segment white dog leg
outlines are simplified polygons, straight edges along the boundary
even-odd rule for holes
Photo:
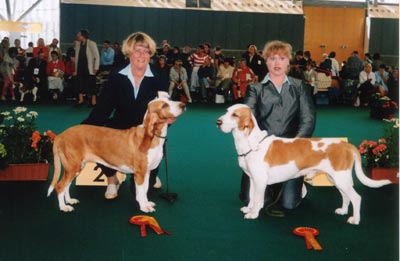
[[[64,191],[65,193],[65,201],[68,205],[69,204],[73,205],[79,203],[79,200],[74,198],[71,198],[70,195],[69,191],[71,183],[69,183],[66,187]]]
[[[254,205],[254,181],[250,176],[249,178],[250,183],[249,186],[249,201],[248,205],[243,207],[239,210],[242,210],[240,211],[246,214],[250,212]]]
[[[35,102],[37,98],[38,87],[34,86],[36,87],[33,87],[32,92],[33,97],[33,101]]]
[[[68,205],[65,204],[65,191],[64,191],[59,194],[58,193],[58,198],[60,211],[67,212],[71,212],[75,209],[72,206]]]
[[[136,194],[136,199],[138,202],[140,206],[140,210],[146,213],[153,212],[155,212],[155,208],[154,208],[156,204],[154,202],[148,201],[147,194],[148,189],[149,185],[149,178],[150,174],[148,171],[145,176],[144,181],[142,185],[138,185],[135,180]]]
[[[264,204],[264,196],[267,183],[267,179],[258,179],[253,182],[253,187],[254,187],[252,204],[253,204],[250,210],[244,217],[246,219],[254,219],[258,218],[259,214],[259,211],[263,208]]]
[[[342,199],[342,207],[335,210],[335,213],[339,215],[344,215],[348,214],[348,209],[350,202],[350,200],[348,196],[341,190],[338,191],[341,193]]]
[[[25,94],[25,92],[21,91],[20,90],[21,97],[20,98],[20,102],[23,102]]]

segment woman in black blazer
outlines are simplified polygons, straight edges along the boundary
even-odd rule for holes
[[[81,123],[86,124],[104,126],[119,129],[127,129],[142,124],[148,103],[152,100],[157,97],[158,91],[169,91],[159,83],[159,77],[157,72],[150,64],[150,57],[156,53],[156,45],[153,39],[143,32],[137,32],[128,36],[123,44],[122,51],[127,58],[129,58],[129,63],[111,72],[107,83],[99,97],[96,105],[87,119]],[[113,199],[118,196],[119,182],[116,176],[116,171],[99,164],[98,164],[107,177],[108,184],[105,196],[106,199]],[[152,171],[150,179],[150,186],[152,187],[156,180],[157,169]],[[132,184],[131,188],[134,188],[134,183],[132,179]],[[158,186],[161,187],[161,182]]]

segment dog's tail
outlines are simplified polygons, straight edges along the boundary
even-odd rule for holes
[[[373,180],[367,177],[364,172],[362,168],[361,157],[357,149],[357,148],[354,147],[353,156],[354,154],[355,166],[355,172],[357,177],[362,184],[369,187],[374,188],[383,187],[381,186],[387,185],[393,183],[389,180]]]
[[[53,144],[53,149],[54,165],[54,169],[53,178],[50,187],[49,187],[47,196],[49,197],[52,192],[54,189],[59,179],[61,171],[61,161],[58,149],[58,141],[57,137],[56,137]]]

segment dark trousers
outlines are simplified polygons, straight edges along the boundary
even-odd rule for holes
[[[302,195],[303,177],[300,177],[295,179],[289,180],[285,182],[271,185],[268,185],[265,194],[265,200],[275,200],[275,198],[279,193],[280,189],[282,189],[282,193],[281,197],[280,202],[283,207],[287,209],[293,209],[297,207],[300,203],[302,199]],[[241,186],[241,190],[239,196],[240,200],[248,204],[249,199],[250,179],[246,173],[242,173]]]
[[[156,178],[158,174],[158,168],[159,170],[158,166],[157,168],[153,170],[150,172],[149,183],[149,188],[148,192],[151,192],[156,181]],[[94,168],[101,168],[103,174],[107,176],[108,177],[114,176],[116,174],[116,170],[109,168],[101,164],[97,163],[97,166]],[[135,183],[134,179],[134,175],[132,173],[131,178],[131,179],[129,187],[131,192],[135,195],[136,195]]]

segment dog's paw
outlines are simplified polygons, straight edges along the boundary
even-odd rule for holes
[[[74,211],[74,208],[73,207],[69,205],[64,205],[66,206],[60,207],[60,209],[61,211],[66,212],[70,212]]]
[[[256,212],[251,212],[247,213],[244,217],[246,219],[254,219],[258,218],[259,214],[258,211]]]
[[[354,216],[350,217],[349,217],[347,221],[347,223],[354,225],[358,225],[360,221],[359,218],[355,218]]]
[[[142,207],[139,209],[143,212],[147,213],[151,213],[156,211],[155,208],[154,208],[150,206],[144,206],[146,207]]]
[[[335,210],[335,214],[341,215],[345,215],[348,214],[348,210],[343,208],[339,208]]]
[[[80,203],[79,202],[79,200],[77,199],[72,198],[68,200],[65,202],[72,205]]]
[[[147,201],[149,202],[145,205],[148,207],[154,207],[157,205],[153,202],[151,201]]]
[[[251,210],[249,207],[245,206],[246,207],[242,207],[240,210],[241,212],[246,214],[250,212]]]

